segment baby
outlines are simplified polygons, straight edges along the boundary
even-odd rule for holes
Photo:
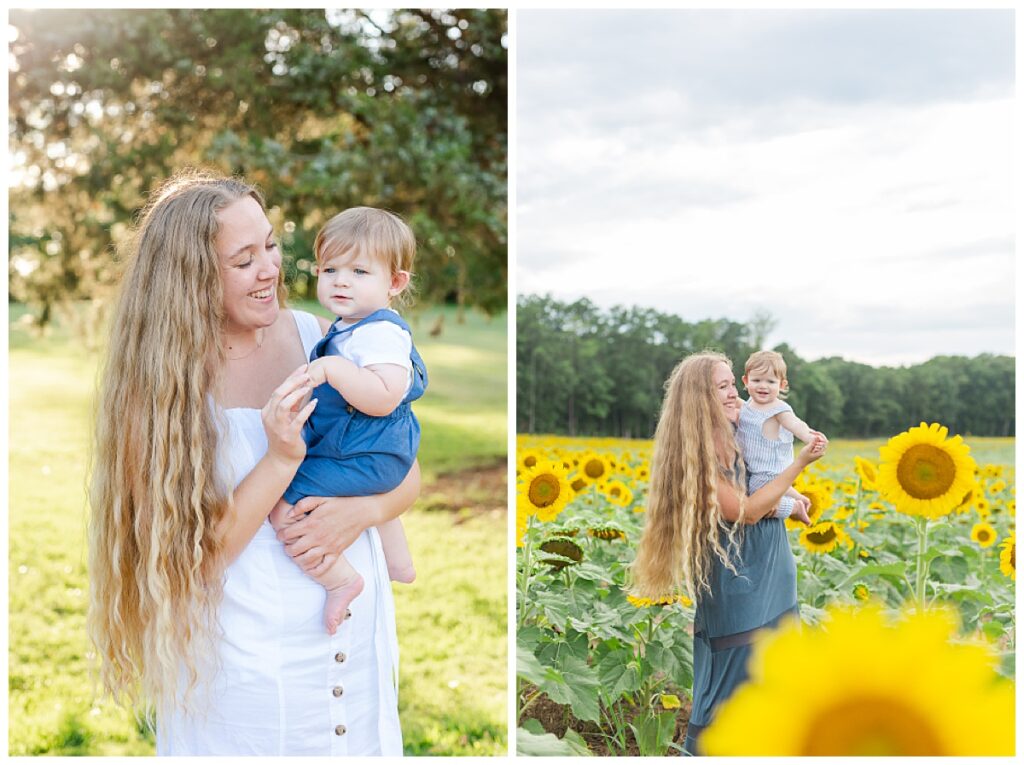
[[[399,216],[381,209],[358,207],[336,214],[319,232],[313,245],[318,267],[317,295],[321,304],[338,318],[312,351],[308,369],[318,403],[305,427],[307,454],[287,491],[269,516],[273,527],[278,530],[302,518],[289,516],[292,505],[307,496],[362,496],[385,493],[399,485],[415,462],[421,429],[409,403],[422,396],[428,382],[425,367],[413,344],[409,327],[389,305],[408,287],[415,251],[415,237]],[[333,635],[346,614],[349,604],[363,589],[363,578],[342,555],[327,571],[314,578],[328,590],[324,616],[326,630]],[[377,527],[391,579],[411,583],[416,575],[401,523],[397,518]]]
[[[748,477],[748,493],[752,493],[778,476],[793,460],[793,436],[808,444],[817,439],[828,445],[825,436],[811,428],[793,413],[793,408],[779,398],[788,390],[785,361],[779,353],[772,351],[760,351],[752,354],[747,360],[742,380],[749,394],[741,409],[736,436],[741,449]],[[782,498],[773,516],[779,518],[791,517],[806,523],[810,522],[805,499],[791,487]]]

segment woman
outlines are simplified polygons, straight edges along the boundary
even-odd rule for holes
[[[710,722],[716,708],[744,680],[752,642],[760,631],[797,612],[796,569],[782,520],[772,517],[779,502],[795,500],[782,496],[802,470],[825,452],[822,443],[808,444],[780,476],[747,497],[742,460],[733,433],[741,406],[729,360],[721,354],[706,352],[689,356],[676,366],[669,380],[656,435],[646,524],[633,570],[636,589],[643,595],[664,595],[684,585],[696,600],[693,704],[684,748],[689,754],[697,754],[700,731]]]
[[[172,179],[154,194],[139,223],[113,324],[98,413],[96,454],[91,489],[89,630],[100,657],[102,682],[116,698],[156,707],[158,754],[402,754],[397,708],[397,656],[393,604],[376,525],[401,513],[415,499],[419,485],[418,465],[395,491],[378,497],[303,500],[295,508],[312,513],[277,539],[266,518],[305,455],[302,426],[317,402],[304,402],[312,389],[304,362],[327,325],[306,313],[282,310],[281,258],[259,193],[240,181],[189,172]],[[329,566],[343,550],[368,584],[350,608],[351,616],[332,638],[322,626],[323,588],[303,572]]]

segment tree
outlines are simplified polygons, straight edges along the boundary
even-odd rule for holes
[[[153,185],[181,167],[199,165],[242,175],[263,187],[272,219],[284,241],[287,271],[296,292],[308,295],[311,285],[311,242],[318,227],[336,211],[358,204],[386,207],[406,216],[420,240],[417,270],[420,294],[428,301],[449,300],[498,312],[506,303],[506,145],[507,141],[506,16],[505,11],[449,10],[360,11],[175,9],[138,11],[114,10],[11,11],[9,23],[18,31],[11,48],[9,127],[17,181],[10,194],[11,291],[15,298],[39,304],[44,321],[60,299],[104,298],[119,278],[113,252]]]

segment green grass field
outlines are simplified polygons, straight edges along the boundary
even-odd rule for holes
[[[489,319],[470,313],[465,324],[457,324],[453,310],[445,310],[444,332],[436,339],[427,334],[441,309],[425,309],[413,322],[414,335],[430,372],[430,390],[416,409],[424,430],[420,458],[424,474],[424,500],[403,517],[419,574],[416,584],[395,586],[401,656],[400,710],[407,754],[432,755],[501,755],[507,753],[506,536],[504,497],[459,496],[446,503],[431,483],[451,487],[485,469],[503,471],[506,448],[506,323],[504,317]],[[97,357],[60,328],[43,339],[32,337],[16,322],[25,310],[10,309],[9,362],[10,411],[9,440],[9,754],[14,755],[152,755],[154,737],[125,710],[97,697],[90,671],[90,647],[84,629],[87,595],[85,486]]]

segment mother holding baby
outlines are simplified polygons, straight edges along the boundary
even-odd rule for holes
[[[97,417],[96,449],[91,490],[89,631],[99,656],[102,684],[119,700],[156,710],[158,754],[309,755],[401,755],[402,745],[397,708],[397,641],[387,565],[376,528],[410,507],[420,489],[417,465],[392,492],[376,496],[337,498],[309,497],[296,504],[297,514],[315,510],[277,535],[266,519],[306,455],[301,428],[317,403],[304,403],[313,387],[306,361],[329,324],[308,313],[284,310],[281,257],[259,192],[239,180],[189,172],[174,177],[152,195],[133,241],[112,328]],[[323,627],[324,589],[310,576],[328,569],[343,553],[365,583],[334,636]]]
[[[749,496],[744,461],[734,432],[742,406],[729,360],[721,354],[707,352],[690,355],[678,364],[669,379],[656,433],[646,523],[633,571],[637,593],[655,597],[685,588],[695,599],[693,704],[684,748],[688,754],[700,754],[700,731],[710,723],[716,709],[746,678],[751,645],[761,632],[797,612],[796,568],[783,520],[775,514],[786,515],[801,498],[784,497],[799,473],[824,453],[825,442],[816,438],[802,449],[791,464]]]

